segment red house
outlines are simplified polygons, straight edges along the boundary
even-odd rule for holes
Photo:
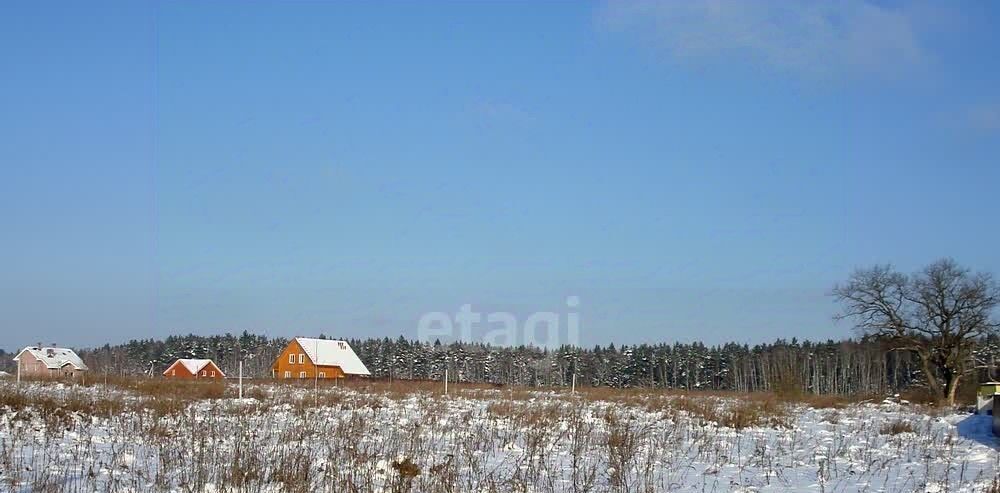
[[[217,366],[211,359],[179,359],[163,372],[163,376],[167,378],[198,379],[220,379],[225,378],[225,374]]]

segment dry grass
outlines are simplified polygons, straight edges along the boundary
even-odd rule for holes
[[[204,399],[217,399],[226,396],[227,385],[224,381],[208,380],[175,380],[159,378],[137,380],[133,388],[137,394],[160,398],[167,397],[179,399],[199,400]]]
[[[396,461],[392,462],[392,467],[402,476],[408,478],[419,476],[420,472],[420,468],[415,464],[414,464],[410,458],[405,458],[401,461]]]
[[[722,418],[718,423],[723,426],[739,430],[752,427],[791,428],[791,418],[787,404],[772,398],[742,401],[730,409],[722,413]]]
[[[666,389],[630,389],[620,390],[604,388],[581,389],[574,397],[589,402],[610,402],[627,407],[644,409],[649,412],[658,412],[669,418],[676,418],[680,412],[703,422],[711,422],[723,427],[738,429],[760,426],[775,428],[786,428],[790,426],[790,411],[793,407],[802,405],[816,409],[843,409],[855,403],[871,400],[868,396],[817,395],[798,393],[743,393],[716,391],[707,392]],[[490,412],[499,416],[519,416],[519,407],[515,402],[532,398],[538,392],[512,392],[509,398],[500,401],[494,400],[487,406]],[[471,394],[473,397],[496,398],[496,393],[484,395]],[[572,397],[564,392],[551,397],[555,399]],[[509,396],[505,390],[501,397]]]
[[[990,484],[983,490],[983,493],[1000,493],[1000,475],[996,476]]]
[[[34,491],[202,491],[210,484],[220,491],[472,491],[662,491],[688,476],[694,464],[711,463],[720,468],[735,463],[742,468],[780,469],[778,451],[807,450],[800,460],[809,461],[814,450],[800,442],[800,431],[778,432],[794,424],[797,413],[812,412],[825,429],[836,430],[859,421],[851,398],[767,393],[688,392],[653,389],[583,389],[574,395],[564,390],[537,391],[477,385],[454,385],[446,398],[440,382],[322,382],[314,392],[315,381],[248,383],[242,401],[230,400],[237,393],[232,383],[126,379],[89,387],[37,385],[0,390],[0,408],[16,412],[14,419],[30,425],[0,431],[0,468],[11,475],[0,477],[0,490],[20,480]],[[872,422],[861,430],[873,458],[890,436],[914,431],[908,423]],[[52,475],[69,457],[80,471],[113,471],[122,479],[109,485],[87,474],[69,477]],[[826,455],[848,457],[850,444],[836,437]],[[26,458],[16,453],[23,448],[46,451]],[[70,430],[75,438],[67,455],[63,438]],[[930,431],[921,428],[922,445],[932,443]],[[916,455],[930,453],[905,440]],[[95,445],[96,429],[107,434]],[[877,484],[875,467],[867,478]],[[726,484],[702,489],[723,491]]]
[[[904,433],[914,433],[914,428],[911,423],[902,420],[898,420],[884,425],[880,428],[880,434],[885,435],[898,435]]]
[[[26,417],[36,414],[49,424],[68,426],[74,417],[108,417],[127,412],[148,412],[156,418],[178,414],[193,402],[205,399],[224,397],[226,388],[224,383],[167,382],[163,380],[137,379],[120,379],[105,387],[105,392],[93,392],[86,390],[92,385],[74,385],[69,388],[69,392],[60,397],[25,390],[17,388],[0,393],[0,406],[15,411],[30,411]],[[35,384],[53,383],[35,380]]]
[[[593,396],[588,396],[584,402],[612,402],[627,408],[642,409],[649,412],[659,413],[673,420],[689,417],[703,423],[710,422],[722,427],[738,429],[760,426],[775,428],[788,428],[790,420],[789,404],[781,401],[771,394],[753,394],[744,399],[727,399],[713,395],[707,396],[692,394],[649,394],[637,395],[633,394],[602,401],[592,400]],[[509,399],[490,401],[485,409],[493,415],[510,419],[529,426],[537,423],[550,424],[564,414],[567,401],[554,399],[552,404],[537,404],[527,405],[526,401]]]

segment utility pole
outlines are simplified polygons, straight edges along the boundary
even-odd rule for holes
[[[448,369],[446,366],[444,376],[444,394],[447,395],[448,393]]]
[[[17,375],[17,385],[20,386],[21,380],[21,357],[19,354],[18,358]]]
[[[238,384],[239,392],[239,399],[243,400],[243,362],[241,359],[239,362],[239,386]]]
[[[508,377],[509,397],[510,401],[513,401],[514,374],[514,366],[512,362],[509,367]]]
[[[318,339],[314,343],[314,357],[317,359],[313,361],[314,381],[314,403],[318,408],[318,362],[319,358],[318,351]]]
[[[571,390],[571,394],[575,394],[576,381],[577,373],[576,375],[577,365],[577,355],[574,353],[571,361],[572,365],[572,375]]]

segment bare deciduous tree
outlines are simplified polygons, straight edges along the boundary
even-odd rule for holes
[[[835,286],[832,295],[845,307],[836,319],[851,319],[864,335],[887,341],[893,350],[911,351],[919,357],[928,388],[942,401],[953,406],[956,391],[963,375],[975,369],[972,352],[976,342],[997,331],[1000,325],[992,319],[992,312],[1000,301],[1000,289],[989,273],[973,273],[949,259],[942,259],[931,264],[918,273],[908,276],[898,272],[889,264],[855,271],[845,284]]]

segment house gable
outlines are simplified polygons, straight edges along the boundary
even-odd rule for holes
[[[225,375],[212,360],[192,360],[178,359],[163,372],[163,376],[175,378],[225,378]]]
[[[370,376],[370,372],[347,342],[342,340],[316,339],[297,337],[296,341],[314,363],[320,366],[339,367],[345,374],[361,376]]]
[[[182,364],[180,360],[177,360],[166,369],[163,373],[164,376],[172,377],[189,378],[195,376],[188,370],[186,366]]]
[[[218,368],[214,361],[211,361],[201,370],[207,372],[207,378],[212,378],[213,372],[216,377],[214,378],[225,378],[225,375],[220,368]]]
[[[272,366],[272,377],[279,379],[321,379],[342,378],[346,376],[340,367],[335,365],[315,365],[309,354],[299,343],[297,339],[292,339],[282,352],[280,353]]]

